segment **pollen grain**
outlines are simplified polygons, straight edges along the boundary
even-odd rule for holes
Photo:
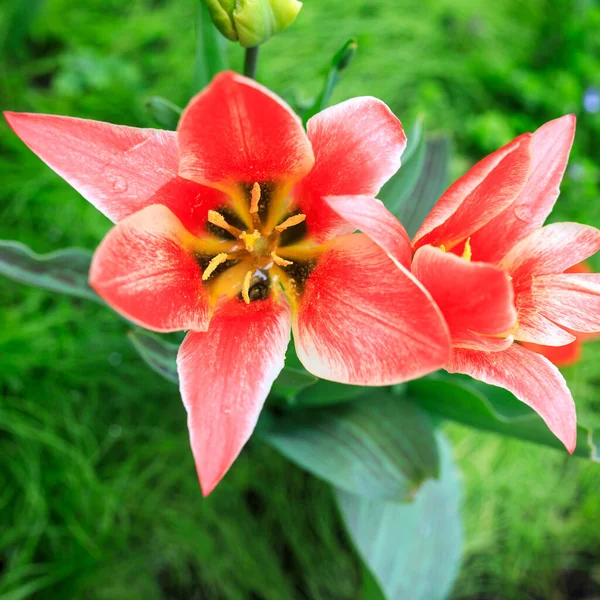
[[[251,279],[253,272],[251,269],[246,274],[244,278],[242,290],[242,296],[246,304],[250,304],[250,299],[249,292]]]
[[[289,228],[304,222],[306,218],[306,214],[298,214],[292,216],[288,218],[283,222],[275,227],[275,230],[281,233]]]
[[[275,251],[272,251],[270,255],[276,265],[283,267],[289,266],[293,264],[293,261],[287,260],[277,255]]]
[[[252,214],[258,213],[259,207],[259,202],[261,198],[261,189],[259,183],[255,182],[252,188],[251,193],[251,199],[249,212]]]
[[[239,237],[242,232],[235,227],[231,226],[219,212],[212,210],[208,210],[208,221],[214,225],[223,229],[231,234],[236,237]]]

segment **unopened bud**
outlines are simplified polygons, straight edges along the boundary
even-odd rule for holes
[[[295,0],[204,0],[210,12],[213,22],[224,36],[230,40],[239,41],[241,45],[247,48],[257,46],[267,41],[270,37],[288,27],[293,23],[302,6],[302,2]]]

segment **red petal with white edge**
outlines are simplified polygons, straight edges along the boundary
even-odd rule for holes
[[[314,160],[312,148],[299,118],[281,99],[254,81],[231,72],[218,74],[209,86],[193,98],[183,113],[178,126],[178,140],[180,155],[180,176],[203,184],[235,192],[239,183],[294,182],[303,177],[312,167]]]
[[[575,450],[577,436],[575,403],[563,377],[555,366],[547,359],[514,343],[510,348],[504,351],[489,353],[472,350],[458,349],[453,352],[453,357],[446,370],[452,373],[462,373],[489,384],[505,388],[538,413],[552,432],[565,446],[570,454]]]
[[[201,278],[202,272],[194,257],[193,244],[195,240],[171,211],[162,205],[152,205],[128,217],[115,226],[103,240],[93,257],[90,273],[90,284],[111,307],[131,321],[150,330],[165,332],[184,330],[206,331],[210,318],[210,308],[207,294]]]
[[[524,238],[535,229],[541,227],[553,208],[560,191],[559,187],[566,168],[575,133],[576,120],[574,115],[567,115],[561,118],[548,122],[532,134],[531,146],[532,158],[531,170],[527,183],[513,204],[506,209],[471,237],[471,241],[476,259],[489,262],[497,262],[520,240]]]
[[[580,340],[575,340],[569,344],[562,346],[548,346],[532,343],[524,342],[521,344],[524,348],[542,355],[555,365],[561,367],[569,366],[576,363],[581,359],[582,353],[582,344]]]
[[[436,246],[444,245],[449,250],[485,225],[514,201],[526,184],[531,164],[531,134],[524,134],[478,163],[452,185],[442,196],[419,229],[413,240],[413,244],[415,248],[428,244]],[[476,257],[477,248],[473,246],[473,252]]]
[[[400,121],[382,101],[372,97],[361,97],[352,99],[326,109],[311,118],[307,124],[307,132],[315,154],[315,164],[309,175],[294,189],[294,197],[302,212],[307,215],[306,221],[310,236],[320,242],[334,236],[351,232],[323,200],[324,196],[342,196],[355,195],[376,196],[384,183],[400,168],[402,154],[406,146],[406,137]]]
[[[271,387],[284,365],[284,358],[290,335],[290,312],[288,302],[271,299],[254,301],[247,305],[235,297],[219,306],[206,333],[188,333],[180,348],[177,361],[181,393],[188,416],[190,440],[203,493],[206,497],[224,476],[253,432],[265,400]]]
[[[511,342],[508,336],[517,319],[512,285],[506,272],[486,263],[472,262],[430,246],[424,246],[416,251],[412,267],[413,273],[429,292],[440,309],[449,327],[453,346],[474,349],[496,351],[505,349]],[[484,337],[500,335],[504,338]]]
[[[574,223],[554,223],[537,230],[521,241],[507,254],[501,262],[501,266],[509,271],[514,280],[515,290],[522,285],[528,287],[533,276],[561,273],[591,256],[600,250],[600,231],[590,226]]]
[[[578,332],[589,333],[600,332],[600,274],[593,273],[585,274],[563,274],[534,277],[532,287],[532,293],[536,306],[540,313],[557,324]]]
[[[575,336],[547,318],[539,312],[535,298],[530,289],[519,291],[516,296],[516,304],[518,316],[518,325],[514,335],[516,340],[551,346],[561,346],[575,341]]]
[[[191,231],[199,229],[194,225],[200,214],[225,201],[219,192],[177,177],[179,161],[175,132],[119,126],[97,121],[51,115],[5,112],[5,117],[12,129],[31,150],[108,218],[116,222],[151,204],[163,204],[169,207]]]
[[[439,310],[429,295],[410,273],[402,267],[396,265],[380,247],[363,234],[351,234],[333,240],[304,284],[303,291],[299,297],[293,326],[295,343],[298,356],[307,369],[319,377],[339,382],[360,385],[388,385],[412,379],[441,368],[449,357],[450,343],[446,325]]]
[[[329,206],[355,229],[359,229],[385,250],[392,259],[410,270],[412,251],[409,237],[405,229],[395,216],[385,207],[381,201],[369,196],[331,196],[323,198]]]

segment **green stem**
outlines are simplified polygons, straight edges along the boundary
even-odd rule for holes
[[[259,46],[255,46],[246,49],[245,59],[244,66],[244,75],[253,79],[255,78],[258,58]]]

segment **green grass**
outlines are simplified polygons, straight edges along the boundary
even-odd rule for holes
[[[101,307],[2,281],[0,290],[0,599],[34,598],[357,599],[362,571],[343,531],[329,489],[254,440],[216,491],[205,501],[200,494],[188,445],[184,411],[175,388],[147,369],[125,339],[126,324]],[[492,3],[481,0],[350,0],[335,2],[307,1],[296,25],[261,49],[259,79],[289,98],[316,95],[331,56],[352,35],[359,39],[359,54],[335,93],[335,100],[368,93],[383,98],[406,122],[423,113],[429,130],[451,131],[458,145],[453,173],[460,174],[474,160],[518,134],[569,111],[579,114],[579,129],[574,155],[555,217],[600,225],[599,153],[600,115],[581,114],[584,88],[600,81],[600,7],[589,0],[503,0]],[[147,95],[162,95],[183,106],[191,94],[194,0],[93,0],[77,3],[67,0],[5,1],[0,10],[0,108],[57,113],[141,126],[154,125],[142,106]],[[457,598],[557,599],[588,598],[600,595],[598,467],[557,452],[452,426],[448,428],[465,481],[466,557],[455,592]],[[0,238],[20,239],[40,253],[71,245],[95,248],[110,224],[0,125]],[[599,425],[600,344],[589,343],[582,363],[566,371],[582,417]],[[241,51],[231,48],[232,66],[241,66]]]

